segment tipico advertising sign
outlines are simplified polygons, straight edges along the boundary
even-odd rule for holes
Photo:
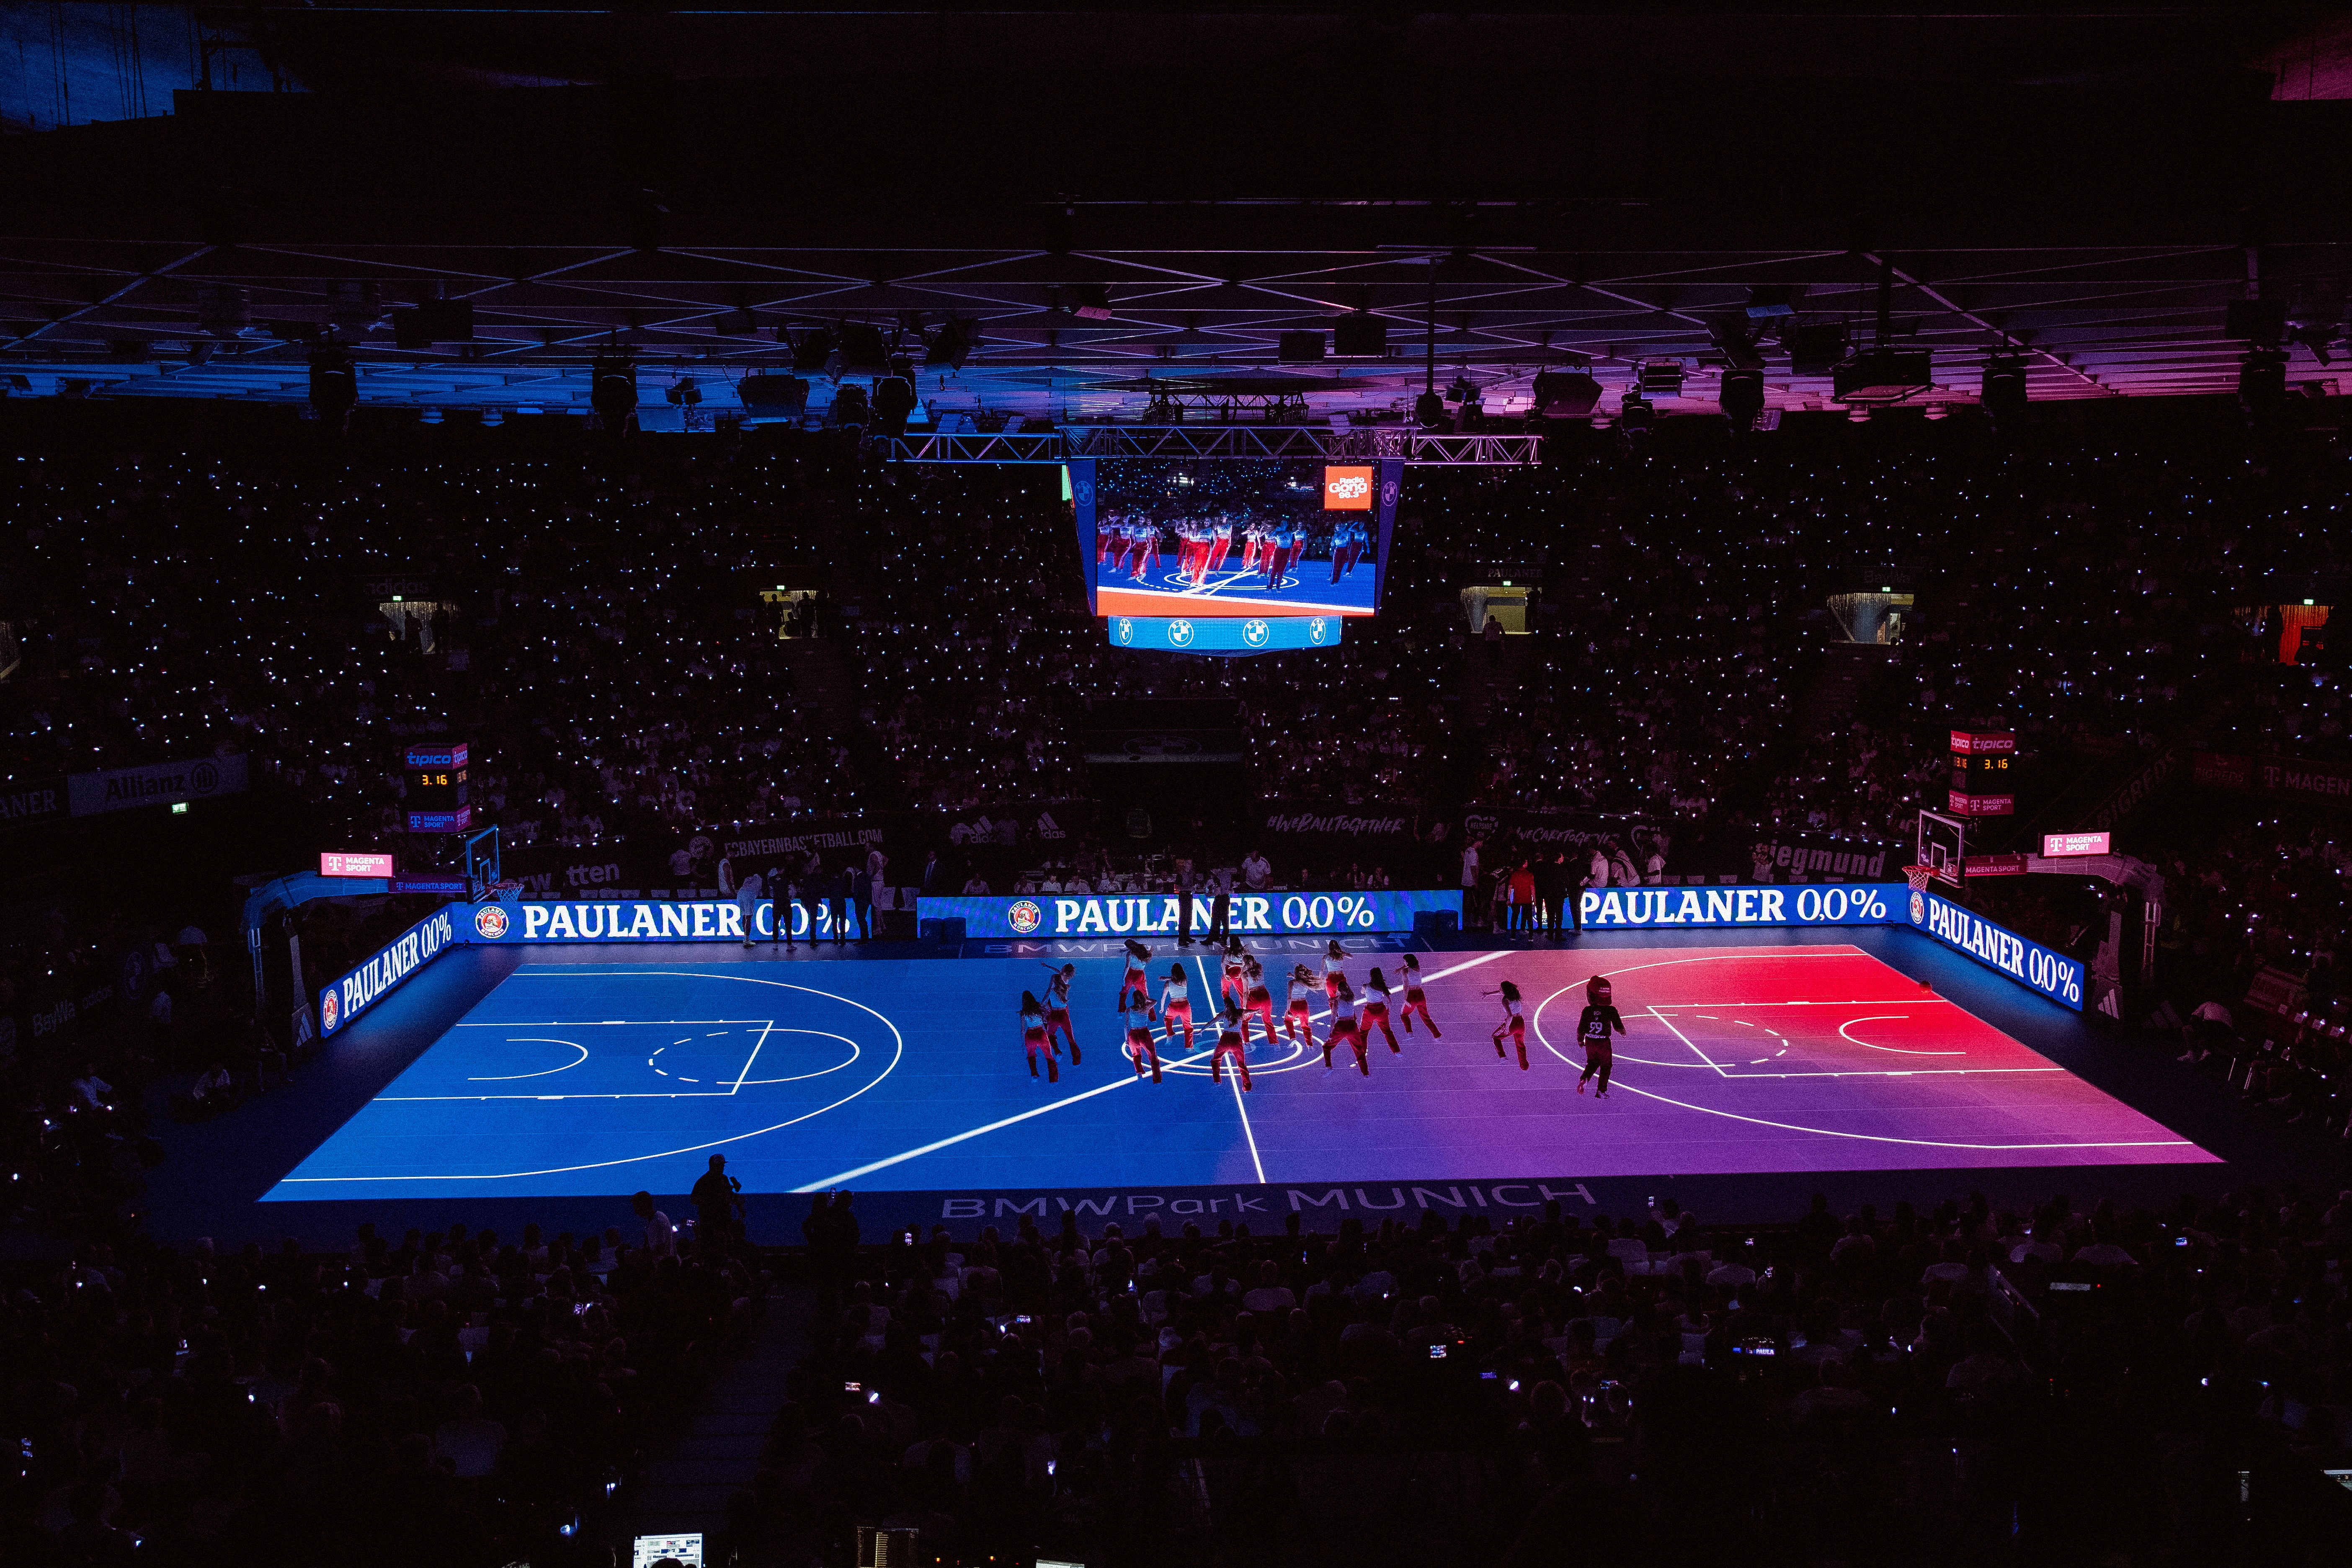
[[[1906,899],[1910,922],[1914,929],[2004,973],[2016,982],[2076,1011],[2083,1010],[2085,970],[2080,962],[2017,935],[1932,892],[1897,889]]]
[[[329,1037],[406,980],[448,947],[461,940],[458,918],[467,912],[462,905],[443,906],[395,938],[362,964],[321,990],[318,1001],[320,1034]]]
[[[1181,935],[1181,902],[1172,894],[925,898],[919,904],[919,920],[961,919],[971,938],[1038,938]],[[1235,892],[1230,899],[1227,926],[1232,934],[1309,934],[1412,931],[1416,914],[1446,910],[1459,917],[1462,906],[1459,890],[1369,892]],[[1192,900],[1191,931],[1198,937],[1210,930],[1213,895],[1196,892]]]

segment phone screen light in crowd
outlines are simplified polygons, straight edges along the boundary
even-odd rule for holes
[[[2315,600],[2311,598],[2305,598],[2303,602],[2304,605],[2309,607],[2315,607]]]
[[[635,1536],[633,1545],[632,1568],[652,1568],[652,1564],[666,1559],[683,1564],[685,1568],[701,1568],[704,1561],[704,1535],[700,1532]]]
[[[171,814],[176,816],[186,815],[188,811],[188,802],[173,802],[171,806]]]
[[[1429,1347],[1429,1360],[1447,1359],[1448,1353],[1448,1347],[1444,1344],[1433,1344]]]
[[[2049,1288],[2053,1292],[2086,1293],[2093,1291],[2095,1288],[2092,1282],[2083,1281],[2060,1281],[2054,1280],[2050,1282]]]

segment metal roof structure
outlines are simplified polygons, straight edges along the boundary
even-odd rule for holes
[[[348,346],[363,405],[499,414],[584,410],[599,348],[630,352],[644,425],[685,426],[740,410],[742,379],[803,367],[809,419],[899,353],[913,359],[928,430],[985,433],[1007,421],[1293,424],[1407,411],[1431,374],[1506,416],[1527,411],[1538,372],[1589,368],[1606,418],[1641,384],[1658,416],[1715,409],[1727,363],[1760,362],[1769,411],[1839,406],[1811,328],[1929,355],[1914,405],[1973,401],[1988,358],[2014,348],[2037,401],[2232,393],[2248,349],[2228,310],[2257,297],[2277,308],[2290,383],[2328,391],[2343,357],[2352,239],[2352,29],[2261,5],[1896,16],[1840,0],[1744,13],[1598,3],[1573,13],[1497,1],[1484,14],[1359,13],[1290,5],[1071,5],[1061,12],[349,5],[297,5],[19,8],[1,19],[0,128],[0,386],[18,395],[303,402],[315,343]],[[470,338],[432,341],[404,310],[438,300],[470,306]],[[1370,353],[1338,337],[1351,319],[1383,334]]]

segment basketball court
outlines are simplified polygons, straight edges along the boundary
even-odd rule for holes
[[[1341,1050],[1331,1070],[1301,1041],[1252,1042],[1253,1091],[1210,1079],[1207,1035],[1163,1046],[1165,1082],[1139,1078],[1119,1047],[1118,959],[1079,959],[1073,1011],[1084,1058],[1052,1085],[1026,1071],[1013,1004],[1046,978],[1034,958],[889,959],[824,964],[529,962],[513,970],[267,1192],[267,1201],[576,1196],[686,1189],[715,1152],[751,1193],[892,1192],[1504,1180],[1512,1178],[2194,1163],[2216,1158],[1857,945],[1818,942],[1424,953],[1428,996],[1444,1037],[1399,1031],[1401,1054],[1374,1037],[1368,1077]],[[1609,1099],[1578,1094],[1573,1027],[1590,974],[1609,974],[1626,1023]],[[1508,978],[1526,997],[1530,1067],[1497,1058],[1489,1036],[1502,1010],[1488,993]],[[1195,999],[1218,994],[1213,960],[1188,959]],[[1356,979],[1379,962],[1402,994],[1396,953],[1369,952],[1349,966]]]

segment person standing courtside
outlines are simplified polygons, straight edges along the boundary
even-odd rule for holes
[[[870,942],[872,934],[872,882],[870,875],[865,864],[853,864],[847,873],[850,910],[858,940]]]
[[[1212,895],[1208,940],[1213,945],[1223,945],[1230,939],[1228,925],[1234,880],[1231,868],[1219,867],[1212,872],[1209,879]]]
[[[1189,858],[1181,858],[1176,861],[1171,888],[1178,900],[1179,947],[1192,946],[1193,885],[1194,881],[1192,863]]]

